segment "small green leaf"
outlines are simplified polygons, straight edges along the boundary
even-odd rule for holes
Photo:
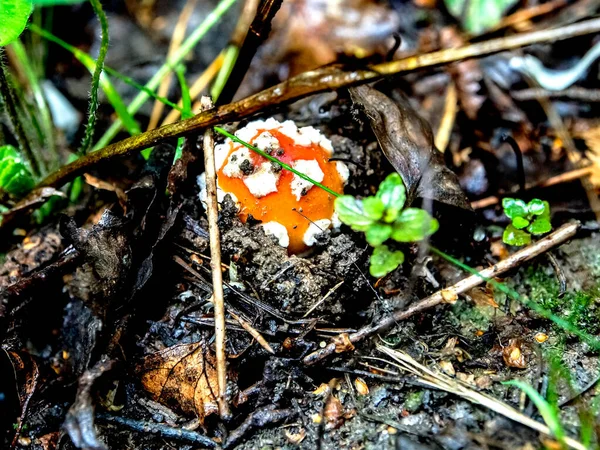
[[[551,231],[552,227],[550,222],[547,218],[540,216],[526,229],[530,232],[535,235],[539,235],[544,234]]]
[[[367,241],[371,246],[376,247],[380,246],[384,242],[389,238],[392,232],[392,226],[388,224],[374,223],[366,230],[365,235]]]
[[[8,193],[18,197],[28,192],[34,187],[35,183],[34,179],[27,165],[18,152],[13,146],[6,145],[0,147],[0,189]]]
[[[398,173],[391,173],[380,185],[376,197],[382,200],[385,207],[385,212],[383,218],[385,222],[390,223],[394,222],[402,209],[406,200],[406,191],[402,179]]]
[[[400,215],[393,226],[392,239],[401,242],[412,242],[419,241],[436,232],[439,227],[438,221],[430,216],[428,212],[422,209],[414,208],[406,208]]]
[[[19,37],[25,28],[33,8],[31,0],[0,0],[0,46],[4,46],[8,44]]]
[[[362,200],[363,204],[363,208],[366,215],[374,221],[381,219],[385,210],[385,206],[382,200],[376,197],[367,197]]]
[[[516,246],[522,246],[531,243],[531,235],[525,231],[516,229],[512,224],[508,225],[503,234],[503,242],[506,244]]]
[[[523,201],[519,199],[509,198],[503,198],[502,205],[505,213],[510,219],[514,219],[516,217],[526,217],[528,213],[527,204]]]
[[[527,205],[528,212],[533,215],[542,215],[545,211],[549,209],[548,204],[548,203],[543,201],[539,199],[532,199]]]
[[[522,217],[516,216],[512,221],[512,225],[517,229],[522,229],[527,227],[530,223],[530,221]]]
[[[370,259],[370,274],[374,277],[379,278],[384,276],[396,269],[404,260],[404,254],[400,251],[391,251],[386,245],[382,245],[375,248]]]
[[[367,215],[364,210],[363,201],[351,196],[346,195],[336,198],[334,205],[335,205],[335,210],[338,214],[340,220],[344,223],[350,226],[357,231],[366,231],[369,227],[372,224],[377,221]]]
[[[461,21],[464,29],[473,34],[479,34],[497,25],[500,21],[507,10],[517,2],[517,0],[444,0],[448,10],[454,17]]]

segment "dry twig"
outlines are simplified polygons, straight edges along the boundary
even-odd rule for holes
[[[206,175],[207,205],[207,214],[209,226],[212,277],[213,287],[213,298],[215,322],[215,331],[217,370],[217,374],[219,389],[217,399],[220,417],[227,420],[231,414],[226,396],[227,388],[227,373],[225,347],[226,336],[224,302],[223,285],[221,265],[220,235],[218,225],[218,207],[217,194],[216,171],[214,155],[214,141],[213,132],[210,128],[205,131],[203,144]],[[206,97],[206,101],[210,102],[210,98]]]
[[[444,298],[457,296],[479,285],[487,279],[496,277],[508,271],[566,241],[574,236],[579,226],[579,222],[564,225],[548,236],[524,248],[496,264],[464,279],[452,286],[441,290],[415,303],[406,309],[397,310],[389,317],[374,325],[366,326],[347,336],[352,344],[359,342],[375,334],[383,332],[398,322],[407,319],[413,315],[434,307],[444,302]],[[325,347],[306,356],[303,360],[304,364],[311,365],[316,363],[336,352],[335,336],[330,343]]]
[[[594,169],[593,167],[585,167],[583,168],[577,169],[560,174],[549,178],[541,183],[529,184],[525,185],[526,190],[534,188],[538,188],[547,187],[562,183],[573,181],[582,177],[591,175]],[[471,202],[471,207],[474,209],[482,209],[499,203],[501,197],[497,196],[492,196]]]

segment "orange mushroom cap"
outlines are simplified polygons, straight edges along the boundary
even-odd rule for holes
[[[265,233],[277,236],[280,245],[288,248],[289,253],[300,253],[315,243],[315,236],[334,226],[339,228],[339,222],[334,212],[334,196],[238,143],[228,140],[217,146],[215,152],[217,171],[217,181],[221,196],[229,193],[237,203],[241,220],[245,222],[250,216],[262,222]],[[330,160],[333,150],[330,141],[313,127],[297,128],[292,121],[280,123],[272,118],[265,121],[256,121],[237,131],[236,136],[266,152],[331,189],[341,194],[348,177],[348,170],[344,163]]]

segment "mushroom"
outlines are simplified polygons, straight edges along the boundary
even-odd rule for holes
[[[318,236],[331,228],[339,228],[340,224],[334,212],[334,196],[306,180],[259,155],[241,144],[228,139],[215,147],[215,159],[217,170],[217,194],[220,202],[228,193],[238,206],[240,219],[245,222],[250,218],[260,221],[265,233],[275,236],[282,247],[286,247],[289,253],[301,253],[316,243]],[[347,166],[341,161],[330,161],[333,151],[331,143],[321,132],[311,126],[299,128],[290,120],[281,123],[272,118],[251,122],[234,133],[238,138],[253,145],[341,195],[349,174]],[[201,199],[206,199],[203,176],[200,177]]]

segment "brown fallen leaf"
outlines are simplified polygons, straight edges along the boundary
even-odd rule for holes
[[[471,289],[464,294],[469,297],[478,307],[489,306],[496,308],[500,307],[494,299],[494,295],[493,291],[489,285],[485,289],[478,287]]]
[[[343,406],[339,399],[335,396],[331,395],[328,399],[324,409],[323,415],[326,423],[325,428],[327,430],[331,430],[335,429],[339,427],[343,424],[345,418],[344,415],[345,411]]]
[[[435,149],[433,135],[430,125],[411,107],[407,98],[402,96],[392,99],[382,92],[367,85],[349,88],[353,102],[362,108],[385,155],[402,178],[407,191],[407,206],[418,197],[430,199],[471,211],[470,204],[460,186],[456,175],[445,165],[440,152]]]
[[[502,354],[505,364],[510,367],[518,368],[523,369],[527,367],[525,357],[521,348],[522,342],[518,339],[510,339],[508,345],[503,348]]]
[[[204,342],[175,345],[146,357],[138,371],[141,376],[141,382],[144,388],[150,393],[154,400],[171,407],[176,406],[185,414],[195,415],[202,424],[205,417],[218,411],[216,396],[218,392],[218,385],[216,369],[216,358],[206,347]]]

